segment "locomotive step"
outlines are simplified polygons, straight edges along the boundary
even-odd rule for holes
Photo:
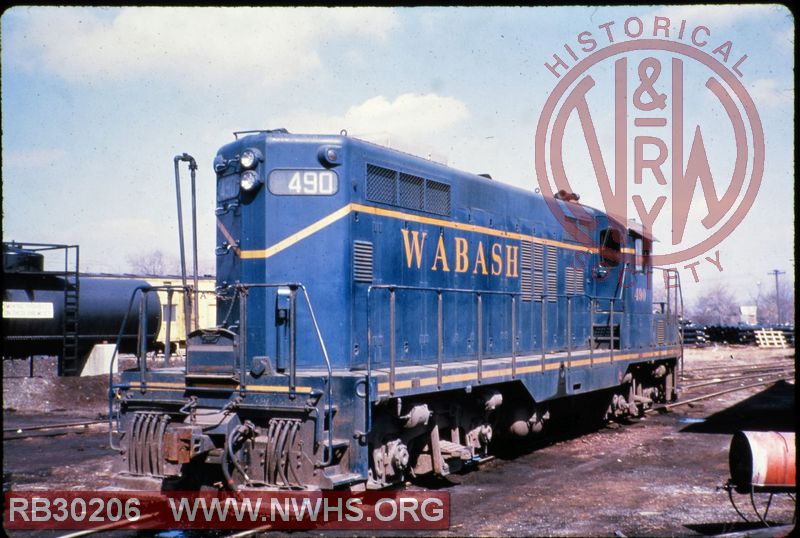
[[[342,448],[346,448],[349,444],[349,439],[335,438],[332,441],[332,445],[335,449]],[[327,447],[328,445],[328,440],[327,438],[323,441],[323,445]]]
[[[347,485],[357,482],[363,481],[363,479],[360,475],[353,473],[341,473],[325,477],[330,481],[329,489],[330,487],[331,489]]]
[[[350,443],[348,439],[334,438],[331,446],[333,447],[333,462],[340,460],[342,456],[347,450],[349,447]],[[328,441],[326,438],[322,443],[326,453],[326,456],[329,449]]]
[[[465,461],[473,459],[470,449],[467,447],[459,444],[444,440],[440,440],[439,445],[442,455],[445,459],[454,458],[458,458]]]

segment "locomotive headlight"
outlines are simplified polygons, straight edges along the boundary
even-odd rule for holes
[[[261,155],[256,149],[248,148],[243,151],[239,159],[241,167],[245,169],[251,169],[257,166],[259,160],[261,160]]]
[[[247,170],[241,174],[240,179],[240,185],[242,189],[249,192],[257,188],[261,184],[261,180],[256,172],[252,170]]]

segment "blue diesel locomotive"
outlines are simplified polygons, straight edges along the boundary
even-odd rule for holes
[[[125,371],[110,389],[112,445],[120,450],[120,475],[136,486],[178,487],[350,489],[381,488],[429,473],[442,476],[490,456],[493,440],[535,436],[579,402],[602,415],[639,414],[646,406],[675,399],[675,370],[682,353],[678,328],[679,285],[675,271],[666,271],[667,301],[653,302],[654,267],[650,267],[651,237],[596,210],[578,205],[573,196],[555,200],[345,135],[297,135],[282,130],[243,132],[216,154],[217,326],[190,332],[184,367],[149,365],[143,352],[137,369]],[[576,240],[566,231],[548,204],[562,211],[592,242]],[[194,190],[195,159],[185,154],[174,158],[181,219],[179,163],[188,161]],[[183,291],[191,304],[192,294],[184,275]]]

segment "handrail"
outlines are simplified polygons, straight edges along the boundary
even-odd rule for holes
[[[115,446],[113,440],[114,426],[113,422],[114,418],[113,408],[114,389],[124,386],[114,384],[113,375],[119,351],[125,331],[137,294],[141,294],[138,312],[139,320],[139,327],[137,333],[138,342],[136,348],[137,362],[140,374],[140,390],[146,390],[147,380],[146,376],[147,370],[146,354],[147,350],[147,326],[146,322],[147,314],[147,294],[153,292],[164,291],[168,292],[168,312],[170,309],[172,294],[177,290],[182,290],[185,296],[192,290],[192,286],[168,285],[153,285],[145,284],[134,288],[131,294],[129,302],[123,318],[109,365],[108,383],[109,411],[109,446],[115,450],[120,450],[120,446]],[[165,364],[169,364],[171,350],[170,323],[167,324],[166,333]],[[168,321],[172,321],[170,311],[167,316]]]
[[[166,344],[165,349],[165,363],[169,364],[171,353],[171,322],[176,320],[171,319],[171,305],[172,297],[175,291],[180,290],[185,294],[189,294],[193,290],[197,292],[191,285],[147,285],[135,287],[131,294],[131,298],[120,329],[117,342],[110,366],[110,373],[113,373],[113,368],[120,342],[124,332],[124,328],[131,310],[137,293],[141,291],[144,296],[140,301],[144,301],[144,297],[148,293],[162,291],[166,291],[168,296],[167,314],[166,318],[165,335]],[[142,311],[142,306],[140,303],[139,315],[140,319],[139,323],[140,329],[137,333],[137,338],[139,338],[139,344],[137,347],[137,357],[142,350],[141,341],[142,332],[141,327],[143,323],[146,325],[146,308]]]
[[[437,388],[441,390],[443,373],[443,361],[444,345],[443,332],[444,328],[443,311],[443,299],[441,290],[437,290],[437,295]],[[369,359],[369,342],[368,344],[368,361]]]
[[[296,376],[297,372],[295,334],[296,319],[294,312],[296,303],[295,299],[298,289],[303,294],[325,362],[327,373],[327,392],[328,448],[326,458],[316,464],[323,467],[331,465],[333,458],[333,438],[334,434],[333,421],[332,365],[307,289],[302,283],[292,282],[288,283],[240,283],[233,286],[240,300],[240,326],[238,347],[239,355],[238,359],[240,372],[239,386],[240,392],[245,393],[246,333],[246,304],[248,291],[253,288],[289,288],[291,293],[291,303],[292,345],[290,349],[289,391],[292,398],[296,397]],[[130,311],[132,310],[137,293],[142,292],[141,305],[146,305],[146,295],[151,292],[164,290],[170,293],[180,289],[186,294],[193,290],[191,286],[175,285],[164,285],[158,286],[142,285],[133,290],[120,330],[109,367],[109,424],[110,446],[115,449],[120,450],[113,442],[113,409],[114,389],[118,387],[113,382],[114,367]],[[146,390],[147,379],[146,352],[146,331],[138,347],[139,355],[138,360],[140,375],[140,390]],[[146,312],[140,306],[139,334],[142,335],[142,326],[146,327]],[[188,359],[185,365],[185,373],[188,373]]]
[[[476,298],[477,340],[476,357],[478,369],[478,384],[482,381],[483,344],[482,339],[482,295],[489,295],[506,296],[510,298],[512,311],[511,317],[512,327],[511,343],[512,351],[512,378],[516,377],[516,327],[517,309],[522,302],[516,299],[523,297],[523,292],[507,290],[495,290],[418,286],[387,284],[371,284],[367,290],[367,316],[368,324],[373,310],[371,298],[374,290],[388,290],[390,295],[390,315],[389,386],[390,395],[395,393],[396,353],[394,338],[394,327],[393,318],[395,295],[397,290],[432,292],[437,293],[437,388],[442,386],[443,350],[442,293],[463,293],[474,294]],[[577,296],[590,301],[598,298],[585,293],[571,294],[543,294],[535,298],[543,304],[549,297],[560,297],[569,298],[570,304]],[[371,332],[368,336],[367,367],[367,375],[371,380],[372,364],[372,337]],[[542,353],[545,354],[545,339],[541,338]],[[599,299],[614,299],[599,296]],[[544,332],[544,314],[542,319]],[[369,424],[369,409],[367,424]]]
[[[143,297],[146,297],[146,291],[152,287],[148,285],[138,286],[132,291],[128,306],[123,318],[109,365],[109,386],[108,390],[109,414],[109,445],[112,450],[119,450],[122,448],[114,445],[113,439],[114,427],[113,423],[114,415],[113,411],[114,391],[115,386],[113,380],[114,367],[127,322],[128,316],[132,308],[137,292],[142,291]]]
[[[390,358],[389,379],[390,393],[395,394],[395,369],[396,355],[394,330],[395,324],[395,290],[418,291],[428,291],[437,293],[437,386],[441,388],[442,382],[443,360],[443,320],[442,293],[448,292],[477,294],[476,315],[478,321],[476,349],[478,364],[478,383],[481,383],[482,349],[482,303],[481,294],[507,296],[512,297],[512,308],[516,308],[514,298],[522,295],[521,291],[481,290],[455,288],[431,287],[386,284],[371,284],[367,290],[367,323],[371,318],[371,298],[373,290],[388,290],[390,295]],[[371,380],[372,364],[372,338],[371,331],[369,331],[367,346],[367,375]],[[515,353],[512,353],[512,370],[515,370]],[[512,311],[512,320],[516,319],[516,314]],[[369,401],[369,382],[368,387],[367,401]],[[370,425],[368,412],[367,424]],[[512,330],[512,341],[515,336]]]
[[[248,290],[254,288],[263,288],[261,289],[288,287],[290,291],[291,310],[290,315],[290,351],[289,382],[290,396],[294,397],[296,390],[296,351],[295,316],[296,294],[297,290],[302,291],[317,337],[324,358],[328,376],[327,381],[327,408],[326,412],[328,421],[328,447],[327,454],[322,462],[317,462],[318,466],[325,467],[331,465],[333,458],[333,404],[332,381],[333,375],[331,363],[307,289],[302,283],[296,282],[288,283],[239,283],[234,286],[238,295],[245,297],[245,303]],[[246,332],[246,328],[242,325],[240,319],[240,335]],[[243,357],[246,351],[242,346],[239,350]],[[246,311],[246,306],[239,306]]]
[[[239,330],[237,348],[239,363],[239,384],[240,394],[244,396],[245,390],[245,372],[246,360],[247,338],[247,306],[246,308],[248,290],[244,289],[236,292],[239,294]],[[187,367],[188,369],[188,360]]]
[[[511,332],[512,358],[512,373],[511,375],[512,379],[516,379],[516,311],[516,297],[512,296],[511,299],[512,303],[511,308],[512,315],[511,322],[512,327]]]
[[[673,305],[672,302],[674,299],[674,314],[668,315],[668,319],[672,320],[677,336],[677,342],[680,347],[680,370],[683,371],[684,365],[684,345],[682,332],[680,328],[680,321],[683,317],[684,304],[683,301],[680,273],[677,269],[672,268],[654,267],[650,269],[662,271],[665,275],[665,284],[667,296],[666,304],[671,313]],[[669,291],[674,288],[677,291],[673,294]],[[674,286],[670,285],[673,281],[674,276]]]
[[[665,268],[652,266],[650,270],[658,270],[664,272],[664,282],[666,290],[666,301],[659,302],[662,306],[662,313],[666,321],[665,328],[665,333],[668,326],[675,333],[676,341],[680,349],[680,372],[682,373],[684,369],[684,345],[683,336],[680,323],[683,318],[683,311],[684,307],[682,293],[682,289],[679,270],[672,268]],[[677,290],[674,294],[670,291],[674,288]],[[667,312],[663,312],[665,304]],[[674,312],[673,309],[673,299],[674,301]],[[674,286],[672,285],[674,277]]]
[[[517,291],[472,289],[385,284],[372,284],[367,289],[367,324],[371,322],[373,309],[372,300],[373,291],[386,289],[389,293],[390,340],[389,345],[389,395],[395,394],[396,374],[396,344],[395,340],[396,292],[401,290],[437,293],[437,340],[436,355],[437,389],[442,387],[443,355],[443,344],[442,297],[443,293],[466,293],[475,295],[476,299],[477,346],[476,353],[478,384],[482,381],[483,344],[482,311],[482,295],[508,296],[511,300],[512,315],[511,316],[512,378],[516,377],[516,327],[517,309],[521,303],[516,300],[524,294]],[[542,357],[546,355],[546,310],[545,305],[548,299],[553,297],[566,299],[568,333],[566,343],[567,353],[570,357],[573,351],[571,333],[573,324],[572,313],[577,297],[589,301],[589,319],[593,320],[597,313],[609,314],[609,324],[611,340],[609,344],[612,360],[614,353],[614,339],[622,337],[622,327],[619,334],[615,334],[614,323],[616,314],[621,314],[623,323],[626,319],[626,315],[636,315],[632,313],[627,313],[625,309],[617,310],[616,305],[624,302],[618,297],[593,296],[585,292],[572,294],[562,293],[537,295],[533,298],[542,305],[541,321],[542,331],[540,336]],[[371,328],[368,328],[367,377],[372,380],[373,345]],[[590,329],[589,343],[590,363],[594,362],[594,331]],[[596,309],[598,301],[609,300],[610,306],[607,313]],[[367,405],[367,424],[369,428],[371,414]]]
[[[180,177],[179,162],[188,162],[191,179],[192,225],[193,237],[193,276],[195,292],[193,311],[196,326],[199,322],[198,315],[198,304],[199,298],[197,292],[199,286],[198,281],[197,227],[196,208],[196,177],[197,163],[191,155],[184,153],[173,157],[174,166],[178,220],[180,256],[182,284],[185,288],[187,284],[182,207],[182,200],[180,186]],[[184,295],[185,331],[187,335],[191,332],[191,323],[188,305],[188,295]]]
[[[477,359],[477,383],[481,385],[482,379],[482,370],[483,348],[483,309],[481,292],[476,292],[477,305],[476,319],[477,333],[476,343]]]
[[[595,318],[595,303],[592,299],[590,302],[590,324],[589,331],[590,337],[589,341],[590,349],[590,366],[594,367],[594,356],[595,342],[593,322]]]
[[[143,387],[145,383],[145,376],[147,369],[147,292],[143,291],[142,298],[139,303],[139,346],[137,350],[137,354],[141,383]]]
[[[567,296],[566,310],[567,310],[566,342],[567,346],[567,357],[568,365],[571,360],[572,354],[572,318],[571,313],[572,311],[571,306],[572,296]]]
[[[170,288],[167,292],[167,302],[165,326],[165,365],[169,367],[171,356],[171,340],[172,306],[172,302],[174,294],[174,290]]]

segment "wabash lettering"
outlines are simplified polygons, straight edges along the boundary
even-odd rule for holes
[[[473,249],[466,237],[456,236],[448,240],[443,233],[439,235],[434,249],[427,239],[427,232],[423,232],[401,228],[406,264],[408,268],[422,269],[426,267],[433,271],[464,273],[518,278],[519,246],[515,245],[478,241]],[[432,258],[432,265],[428,264]],[[429,245],[426,250],[426,241]]]

